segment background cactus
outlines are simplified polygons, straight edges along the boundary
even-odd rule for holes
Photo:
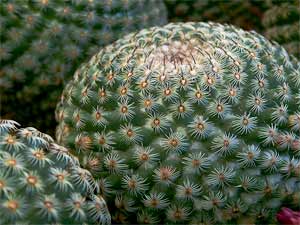
[[[240,223],[244,224],[261,223],[273,223],[276,213],[283,204],[299,208],[300,188],[300,144],[299,140],[300,124],[300,80],[299,61],[288,55],[281,46],[273,44],[254,32],[247,32],[237,28],[213,23],[179,23],[143,30],[136,34],[131,34],[104,48],[76,72],[73,80],[66,86],[56,114],[59,125],[57,132],[57,138],[60,143],[70,147],[79,158],[81,165],[99,179],[101,193],[106,197],[114,222],[127,223],[169,223],[216,224]]]
[[[296,57],[300,58],[300,33],[299,29],[300,25],[300,3],[298,0],[284,1],[276,1],[272,0],[270,8],[264,14],[262,22],[264,26],[265,30],[264,32],[265,36],[271,40],[274,40],[285,47],[290,54],[294,54]]]
[[[263,28],[261,22],[263,14],[267,7],[267,2],[259,0],[165,0],[166,5],[168,10],[168,17],[170,21],[175,22],[200,21],[198,22],[207,21],[213,21],[221,23],[226,23],[235,25],[247,30],[253,30],[259,31]]]
[[[231,24],[235,25],[247,30],[254,30],[264,34],[269,40],[273,40],[284,46],[289,53],[294,55],[299,58],[300,56],[300,34],[299,30],[300,12],[300,2],[297,0],[284,1],[280,0],[267,0],[263,1],[259,0],[230,0],[226,1],[214,0],[165,0],[168,11],[168,17],[170,21],[212,21]]]
[[[110,224],[110,215],[107,209],[106,203],[101,196],[97,196],[92,193],[99,188],[89,172],[79,167],[78,162],[73,156],[68,153],[68,150],[54,143],[51,137],[38,131],[31,127],[18,129],[19,124],[13,121],[7,120],[0,120],[0,216],[0,220],[1,224],[28,224],[52,224],[56,223],[67,224],[81,224],[85,223],[94,224]]]
[[[0,110],[2,118],[7,118],[16,120],[27,126],[33,126],[52,135],[55,129],[54,116],[55,107],[63,88],[63,83],[69,79],[81,62],[97,51],[101,47],[132,31],[147,27],[166,23],[166,10],[161,0],[103,0],[99,1],[79,0],[2,0],[0,6],[0,39],[1,43],[0,50],[0,96]]]

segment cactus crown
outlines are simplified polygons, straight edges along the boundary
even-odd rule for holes
[[[64,148],[54,143],[51,137],[38,131],[31,127],[18,129],[19,124],[13,121],[5,120],[0,120],[0,206],[1,224],[29,223],[34,224],[57,223],[70,224],[87,223],[110,224],[110,215],[107,208],[106,203],[102,197],[93,194],[98,188],[97,184],[87,170],[80,168],[77,160]]]
[[[95,177],[99,178],[100,190],[106,197],[115,221],[125,223],[213,223],[249,223],[257,221],[272,221],[273,215],[287,198],[292,203],[299,204],[300,145],[299,140],[300,123],[299,100],[299,89],[300,85],[299,62],[290,57],[282,47],[273,44],[254,32],[246,32],[231,26],[225,26],[213,23],[180,23],[143,30],[135,34],[131,34],[103,49],[77,71],[72,81],[67,85],[57,108],[56,116],[60,124],[57,130],[57,140],[73,149],[83,167],[89,169]]]

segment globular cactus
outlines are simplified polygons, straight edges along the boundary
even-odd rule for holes
[[[300,3],[298,0],[284,1],[276,1],[274,0],[269,3],[270,7],[264,14],[262,22],[264,27],[264,34],[268,39],[277,41],[279,44],[283,45],[290,54],[294,54],[299,60],[300,56],[300,33],[299,29],[300,25]]]
[[[166,23],[166,10],[162,0],[102,0],[98,1],[82,0],[2,0],[0,6],[0,96],[0,111],[3,118],[14,119],[27,126],[32,126],[50,134],[55,130],[54,115],[55,107],[63,88],[63,83],[69,79],[79,65],[98,51],[99,47],[103,46],[130,32],[155,25],[161,25]]]
[[[70,148],[77,155],[82,166],[90,171],[94,177],[99,178],[100,190],[107,200],[115,222],[128,223],[234,224],[271,223],[276,220],[276,213],[282,205],[299,207],[300,189],[300,142],[299,138],[300,126],[300,80],[299,61],[288,55],[282,47],[271,43],[263,37],[254,32],[247,32],[232,26],[209,23],[195,23],[191,22],[174,24],[142,30],[138,33],[131,34],[104,48],[76,72],[74,78],[66,87],[57,108],[56,116],[59,123],[57,134],[58,142]]]
[[[173,22],[200,21],[212,21],[222,23],[226,23],[235,25],[247,30],[253,30],[260,31],[262,28],[261,20],[264,12],[267,8],[266,1],[254,0],[222,0],[224,1],[216,0],[165,0],[168,11],[168,16],[169,20]]]
[[[94,194],[98,187],[96,182],[88,171],[79,167],[78,160],[71,155],[68,150],[54,143],[51,137],[31,127],[25,128],[16,128],[20,125],[14,121],[8,120],[0,120],[0,223],[4,224],[110,224],[111,219],[105,202],[103,198]]]

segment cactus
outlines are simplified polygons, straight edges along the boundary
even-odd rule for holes
[[[110,215],[107,208],[106,203],[102,197],[94,194],[95,189],[97,190],[97,184],[88,171],[79,167],[78,160],[69,153],[67,149],[54,143],[51,137],[31,127],[25,128],[16,128],[20,125],[14,121],[8,120],[0,120],[0,224],[54,224],[58,223],[65,224],[81,224],[85,223],[94,224],[110,224]]]
[[[104,48],[87,63],[77,70],[72,81],[66,86],[56,112],[56,117],[59,123],[56,135],[58,142],[70,148],[78,157],[82,167],[87,169],[99,180],[101,193],[107,200],[114,222],[131,223],[234,224],[271,223],[282,205],[299,207],[300,189],[300,142],[299,138],[300,126],[300,64],[293,56],[289,56],[281,46],[273,44],[257,33],[244,31],[233,26],[210,23],[190,23],[172,23],[162,27],[155,27],[131,34]]]
[[[280,44],[284,46],[290,54],[294,54],[299,60],[300,56],[300,34],[299,30],[300,24],[300,2],[297,0],[293,0],[288,2],[274,1],[270,2],[270,8],[264,14],[262,22],[265,28],[264,35],[268,38],[276,41]]]
[[[63,89],[63,83],[71,77],[78,65],[98,51],[99,47],[103,46],[132,31],[155,25],[163,25],[166,21],[166,10],[161,0],[103,0],[99,1],[79,0],[2,0],[0,6],[0,84],[1,106],[0,111],[3,118],[13,119],[27,126],[33,126],[48,134],[55,133],[54,113],[56,104]]]
[[[261,21],[263,14],[267,7],[266,1],[254,0],[222,0],[224,1],[216,0],[165,0],[168,11],[168,16],[169,20],[173,22],[200,21],[212,21],[222,23],[227,23],[235,25],[247,30],[251,30],[262,31],[262,26]]]

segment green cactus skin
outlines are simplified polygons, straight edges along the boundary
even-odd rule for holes
[[[84,60],[88,59],[103,46],[130,32],[155,25],[162,25],[166,23],[166,10],[162,0],[51,0],[2,0],[0,6],[0,93],[0,110],[2,118],[13,119],[27,126],[33,126],[40,130],[49,134],[53,134],[56,126],[54,116],[55,107],[63,88],[63,83],[73,76],[75,70]]]
[[[166,5],[168,10],[168,15],[169,21],[174,22],[200,21],[203,22],[208,21],[212,21],[222,23],[226,23],[235,25],[247,30],[252,30],[261,31],[263,27],[262,26],[261,21],[263,14],[267,7],[266,1],[256,0],[165,0]]]
[[[20,124],[11,120],[0,120],[0,223],[3,224],[101,224],[110,224],[111,219],[104,198],[93,193],[99,189],[96,182],[88,171],[79,167],[79,163],[77,159],[69,153],[67,149],[54,143],[53,139],[49,136],[40,132],[34,128],[30,127],[26,128],[17,128]]]
[[[294,54],[299,60],[300,56],[300,33],[299,29],[300,25],[300,2],[297,0],[292,0],[287,2],[277,1],[273,1],[270,7],[264,14],[262,22],[265,29],[264,34],[268,39],[277,41],[279,44],[283,45],[286,50],[291,54]]]
[[[101,193],[106,197],[114,222],[129,223],[234,224],[272,223],[275,219],[274,215],[282,204],[299,207],[300,173],[300,145],[299,141],[300,121],[300,80],[299,61],[288,55],[283,47],[271,43],[263,37],[254,32],[247,32],[232,26],[209,23],[195,23],[191,22],[174,24],[142,30],[138,33],[129,35],[104,48],[76,72],[72,81],[66,86],[56,112],[58,122],[57,137],[58,142],[72,149],[74,154],[78,156],[82,166],[90,171],[94,177],[99,178]]]

